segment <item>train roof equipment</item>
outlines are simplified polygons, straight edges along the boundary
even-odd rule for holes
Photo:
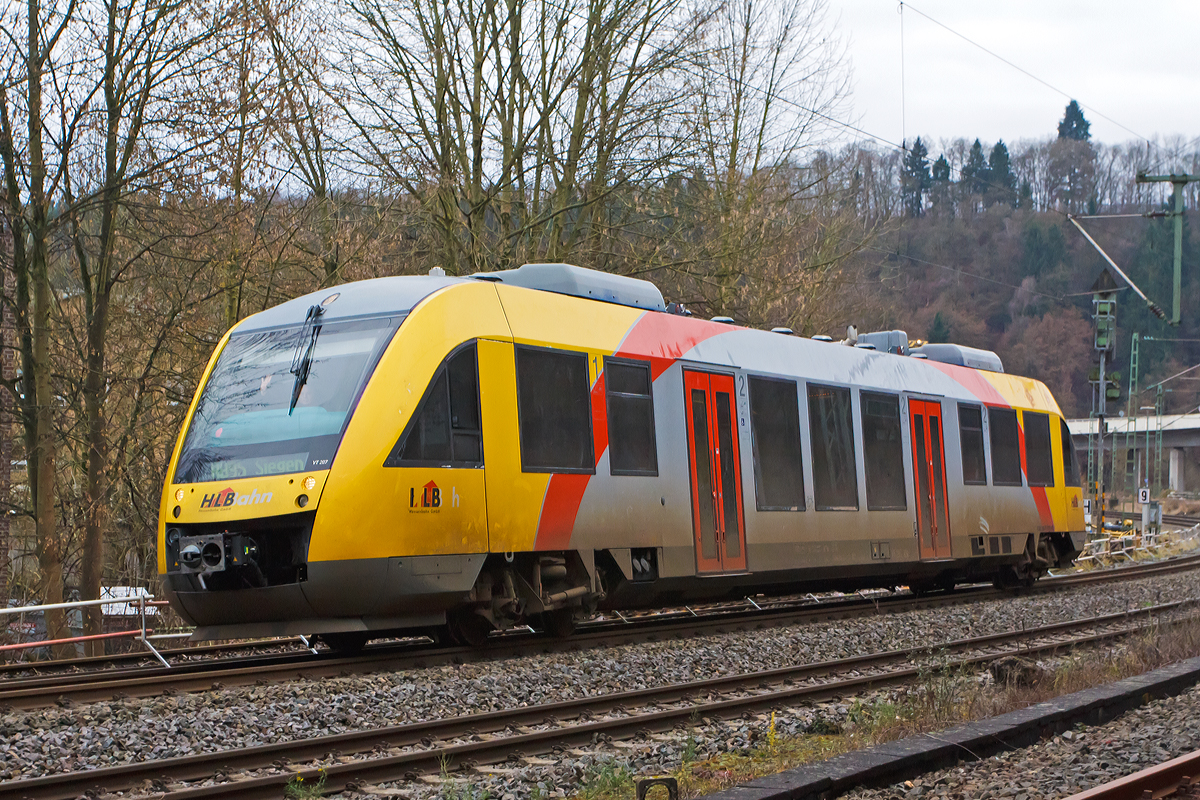
[[[910,350],[910,355],[923,355],[930,360],[992,372],[1004,373],[1004,368],[1001,360],[995,352],[949,343],[930,343]]]
[[[668,308],[660,291],[653,283],[648,281],[580,267],[563,263],[528,263],[516,269],[472,274],[471,278],[606,302],[648,310],[664,311]]]

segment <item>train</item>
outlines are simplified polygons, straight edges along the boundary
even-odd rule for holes
[[[158,569],[171,606],[194,627],[196,640],[304,634],[339,650],[355,650],[373,638],[430,633],[475,646],[495,632],[527,625],[561,637],[597,611],[658,607],[747,596],[905,586],[924,593],[978,580],[1016,588],[1073,561],[1086,540],[1078,462],[1060,408],[1044,383],[1006,373],[994,353],[949,343],[910,348],[903,332],[866,333],[845,342],[694,317],[648,281],[563,264],[527,264],[513,269],[454,278],[441,273],[377,278],[331,287],[280,304],[239,321],[219,342],[203,374],[167,467],[157,534]]]

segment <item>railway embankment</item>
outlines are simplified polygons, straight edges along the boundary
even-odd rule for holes
[[[841,800],[890,800],[894,798],[976,798],[987,797],[1038,800],[1067,797],[1195,751],[1200,745],[1200,679],[1200,657],[1193,660],[1071,696],[1052,703],[988,720],[992,728],[1013,727],[1011,744],[1026,743],[1026,747],[1002,750],[984,759],[967,758],[951,767],[928,771],[914,765],[913,774],[879,788],[850,791],[840,795]],[[983,723],[957,731],[979,756],[998,748],[986,746],[987,729]],[[1093,722],[1130,706],[1135,707],[1100,724],[1071,723],[1075,717]],[[769,800],[767,793],[756,797],[746,787],[736,795],[741,800]],[[786,796],[799,800],[806,795],[792,792]],[[1026,717],[1024,730],[1016,730],[1022,716]],[[1191,687],[1179,693],[1180,683]]]
[[[205,693],[134,699],[2,714],[0,721],[4,741],[2,781],[201,753],[244,749],[266,744],[559,701],[736,674],[965,638],[1200,597],[1192,572],[1060,592],[907,612],[583,651],[541,654],[503,660],[249,687],[213,688]],[[447,794],[494,798],[562,795],[579,790],[590,792],[605,781],[618,783],[636,772],[674,771],[711,762],[719,773],[719,760],[760,751],[767,742],[834,742],[833,730],[853,734],[852,716],[884,695],[847,697],[781,707],[772,719],[769,709],[755,709],[733,719],[686,717],[672,729],[621,738],[602,735],[549,754],[488,766],[370,786],[372,791],[427,798]],[[337,755],[289,764],[283,770],[341,763]]]

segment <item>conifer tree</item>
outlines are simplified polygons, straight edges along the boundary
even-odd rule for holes
[[[951,173],[951,167],[944,154],[940,156],[932,166],[930,196],[932,207],[939,212],[947,211],[952,214],[953,208]]]
[[[1015,208],[1017,204],[1016,187],[1016,176],[1012,173],[1010,156],[1006,145],[999,139],[992,149],[988,161],[989,180],[985,190],[989,205],[996,203],[1007,203]]]
[[[1033,206],[1032,186],[1029,180],[1025,178],[1021,183],[1017,208],[1025,210],[1032,210]]]
[[[933,182],[938,183],[947,183],[950,181],[951,171],[950,165],[944,155],[940,155],[937,161],[933,164],[931,177]]]
[[[927,341],[930,343],[944,343],[950,341],[950,332],[949,327],[940,311],[936,313],[929,332]]]
[[[971,195],[983,195],[990,180],[990,175],[980,139],[976,139],[969,152],[966,162],[962,168],[959,185],[964,193]],[[974,200],[970,207],[975,208]]]
[[[1058,125],[1058,138],[1080,141],[1088,141],[1090,137],[1090,123],[1084,117],[1081,109],[1076,100],[1071,100],[1065,110],[1064,117]]]
[[[918,217],[924,213],[924,196],[931,186],[931,179],[928,160],[928,150],[918,136],[904,157],[902,181],[902,200],[907,216]]]

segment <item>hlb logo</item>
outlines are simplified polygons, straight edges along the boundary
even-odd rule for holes
[[[249,494],[238,494],[230,486],[218,492],[213,494],[205,494],[200,504],[200,510],[217,510],[234,506],[254,505],[271,502],[273,496],[271,492],[260,493],[256,488]]]
[[[436,509],[441,507],[441,490],[432,480],[424,486],[420,499],[420,508]],[[415,492],[415,488],[410,488],[410,508],[416,508],[418,499]]]
[[[461,499],[457,492],[455,487],[451,487],[448,495],[432,480],[421,487],[421,493],[417,494],[416,487],[410,488],[410,513],[439,513],[445,502],[452,508],[458,508],[461,503]]]

